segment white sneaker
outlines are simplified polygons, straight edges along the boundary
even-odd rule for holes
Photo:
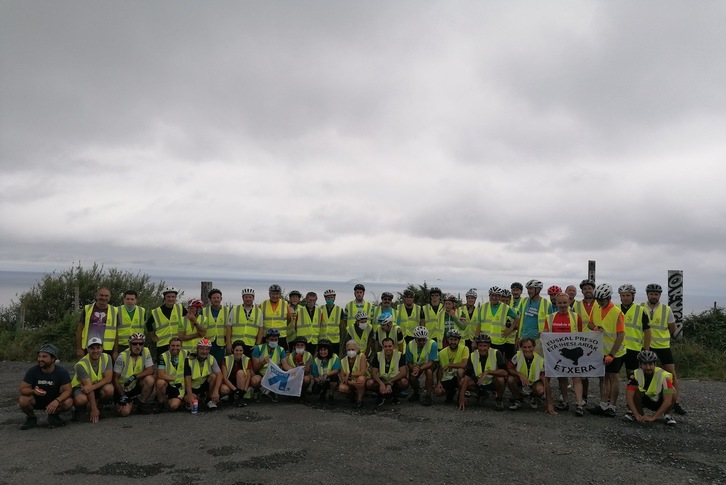
[[[217,404],[212,401],[209,401],[207,404],[207,408],[211,410],[212,409],[216,409],[218,408]]]
[[[670,425],[671,426],[676,424],[676,422],[672,417],[670,414],[667,414],[663,416],[663,421],[664,421],[666,425]]]

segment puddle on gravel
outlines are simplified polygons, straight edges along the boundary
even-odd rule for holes
[[[114,476],[121,476],[138,479],[148,477],[152,477],[164,472],[165,470],[174,468],[174,465],[168,465],[161,463],[156,463],[148,465],[131,464],[128,462],[113,462],[102,466],[96,470],[90,470],[85,467],[79,466],[71,469],[55,473],[58,475],[91,475]]]
[[[249,411],[241,414],[229,414],[228,417],[229,419],[241,421],[246,422],[259,422],[271,420],[272,418],[271,416],[261,415],[253,411]]]
[[[217,469],[224,471],[234,471],[245,468],[262,469],[266,469],[270,470],[280,468],[290,464],[298,463],[303,460],[307,453],[304,449],[298,451],[274,453],[266,455],[261,455],[255,456],[243,461],[235,461],[221,462],[217,464]]]

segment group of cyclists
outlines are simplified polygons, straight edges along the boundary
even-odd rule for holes
[[[687,414],[680,404],[674,361],[669,345],[676,323],[670,307],[660,301],[662,287],[654,283],[645,287],[646,301],[635,303],[636,287],[627,283],[618,288],[620,304],[613,303],[613,287],[586,279],[580,283],[581,300],[574,285],[548,287],[545,298],[543,282],[533,279],[524,284],[513,282],[509,288],[490,287],[486,301],[479,302],[476,289],[469,290],[460,305],[456,297],[432,287],[425,302],[415,302],[415,292],[406,289],[395,307],[393,294],[384,291],[379,302],[366,301],[364,285],[354,285],[354,299],[342,306],[336,305],[336,291],[326,289],[322,306],[315,292],[291,291],[284,299],[280,285],[270,285],[267,299],[256,305],[254,288],[242,289],[242,305],[222,305],[222,291],[213,288],[207,295],[208,304],[192,297],[185,306],[177,301],[179,290],[169,286],[163,291],[163,304],[149,311],[137,305],[137,292],[126,290],[121,307],[110,306],[111,292],[106,288],[99,289],[94,302],[83,307],[76,330],[77,358],[73,376],[56,362],[58,349],[50,343],[38,350],[38,365],[29,369],[20,385],[19,406],[27,417],[20,429],[37,427],[36,409],[46,411],[51,428],[65,424],[59,413],[72,410],[73,420],[86,419],[98,423],[104,403],[112,406],[120,417],[139,412],[215,410],[221,403],[241,407],[263,400],[278,402],[279,396],[262,385],[271,362],[283,370],[302,369],[304,373],[302,393],[295,401],[315,399],[332,406],[338,396],[346,396],[357,407],[364,407],[366,396],[372,396],[376,406],[398,405],[402,399],[430,406],[436,397],[464,411],[472,400],[480,401],[493,394],[494,409],[516,411],[527,405],[554,415],[572,408],[578,418],[587,412],[611,418],[617,415],[621,368],[625,366],[627,378],[625,420],[643,423],[658,420],[674,426],[673,413]],[[599,378],[600,402],[587,408],[589,378],[558,378],[559,394],[553,391],[546,374],[540,335],[546,333],[602,332],[605,377]],[[505,407],[504,397],[508,388],[511,397]],[[155,357],[147,345],[153,342]]]

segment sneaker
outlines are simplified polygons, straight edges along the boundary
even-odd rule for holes
[[[252,399],[255,393],[254,392],[251,388],[245,392],[244,397],[246,399]]]
[[[607,417],[615,417],[617,414],[615,409],[611,407],[609,407],[603,411],[603,415]]]
[[[634,416],[631,411],[627,411],[623,416],[622,418],[624,421],[631,422],[635,422],[635,420]]]
[[[672,426],[676,424],[676,421],[674,420],[670,414],[667,414],[663,416],[663,420],[666,425]]]
[[[270,394],[269,392],[269,397],[271,401],[271,402],[276,403],[279,401],[277,394],[271,392]]]
[[[497,398],[495,401],[495,409],[498,411],[503,411],[504,409],[503,401],[502,398]]]
[[[677,414],[682,416],[687,414],[687,412],[680,404],[676,402],[673,407],[673,411]],[[675,423],[676,422],[672,423],[675,424]]]
[[[427,406],[431,406],[432,404],[432,400],[431,396],[427,394],[428,395],[425,395],[422,401],[422,405]]]
[[[65,426],[65,421],[56,414],[52,414],[48,415],[48,424],[50,428],[53,428]]]
[[[420,395],[419,393],[415,393],[408,397],[408,401],[411,402],[415,402],[420,400]]]
[[[530,402],[530,405],[531,409],[537,409],[541,401],[540,402],[540,398],[536,397],[533,397]]]
[[[261,399],[261,393],[257,391],[256,390],[253,394],[253,398],[255,402],[259,403]]]
[[[25,422],[21,425],[20,429],[22,430],[26,430],[37,427],[37,417],[27,417]]]
[[[397,396],[395,396],[391,398],[391,403],[394,405],[399,405],[400,403],[400,401]]]
[[[247,405],[244,395],[239,395],[235,402],[235,406],[238,407],[246,407]]]
[[[521,408],[523,404],[522,405],[522,401],[518,400],[516,400],[507,408],[510,410],[515,411]]]
[[[575,412],[575,416],[580,417],[584,416],[584,410],[583,406],[576,406]]]
[[[212,410],[214,410],[218,408],[218,406],[215,402],[210,400],[210,401],[207,402],[207,409]]]
[[[588,413],[601,416],[605,414],[605,411],[601,406],[597,405],[596,406],[589,408],[587,408]]]
[[[376,401],[376,406],[380,407],[381,406],[384,404],[385,400],[385,398],[381,395],[379,395]]]
[[[363,408],[364,406],[364,402],[362,401],[357,401],[356,404],[356,408],[359,409]]]
[[[465,391],[465,397],[467,398],[471,397],[471,392],[469,391]]]
[[[555,404],[555,409],[559,411],[567,411],[569,408],[569,404],[561,400]]]

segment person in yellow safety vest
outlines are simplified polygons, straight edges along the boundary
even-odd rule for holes
[[[288,294],[288,298],[290,318],[288,322],[285,349],[292,351],[292,341],[297,337],[296,330],[298,316],[298,312],[302,310],[300,303],[302,296],[301,292],[297,290],[293,290]]]
[[[621,303],[618,306],[625,317],[625,336],[624,345],[627,350],[623,359],[626,371],[626,375],[628,379],[639,366],[637,356],[641,350],[650,350],[651,340],[651,333],[648,312],[644,311],[643,305],[634,303],[636,289],[634,285],[630,284],[623,284],[618,289]]]
[[[550,385],[545,385],[548,381],[545,377],[544,358],[535,352],[535,340],[530,338],[525,338],[520,341],[520,350],[507,363],[509,376],[507,382],[514,399],[509,409],[514,411],[519,409],[523,406],[524,396],[528,396],[530,400],[530,407],[536,410],[542,398],[546,398],[548,410],[554,411],[553,406]]]
[[[369,314],[371,323],[374,331],[378,330],[379,323],[378,323],[381,318],[387,316],[391,316],[392,321],[396,322],[397,318],[396,310],[392,306],[393,298],[393,294],[389,292],[383,292],[381,295],[381,302],[379,306],[374,306]]]
[[[186,310],[183,305],[177,302],[177,298],[179,291],[173,287],[166,287],[163,293],[164,303],[160,306],[152,310],[149,317],[146,322],[146,328],[149,333],[152,341],[156,343],[156,354],[157,358],[169,349],[169,344],[172,337],[177,336],[180,325],[182,325]]]
[[[269,299],[260,303],[259,307],[262,312],[263,336],[269,329],[274,329],[278,331],[278,343],[282,349],[287,349],[287,332],[289,324],[293,321],[293,316],[288,302],[281,298],[282,288],[277,284],[272,284],[268,289]]]
[[[505,288],[501,289],[500,303],[502,303],[506,304],[511,307],[512,299],[512,295],[511,291]]]
[[[556,285],[552,285],[547,289],[547,293],[550,300],[552,312],[556,311],[556,302],[555,300],[557,295],[561,294],[563,292],[562,288]]]
[[[643,308],[648,314],[651,331],[651,348],[656,354],[664,370],[671,374],[674,390],[674,398],[673,411],[680,415],[688,414],[679,403],[680,391],[677,380],[676,369],[671,349],[671,337],[676,329],[676,321],[671,307],[660,302],[660,298],[662,293],[662,286],[656,283],[651,283],[646,286],[646,291],[647,301]]]
[[[335,304],[336,296],[335,290],[326,289],[323,294],[326,303],[320,307],[320,314],[321,320],[318,338],[318,342],[322,339],[326,339],[332,344],[334,349],[339,349],[341,340],[341,334],[344,337],[347,333],[346,323],[343,319],[343,310],[339,306]]]
[[[656,365],[658,358],[655,352],[643,349],[637,356],[640,366],[632,375],[626,389],[626,399],[629,410],[624,416],[624,420],[633,422],[648,423],[661,420],[666,424],[672,426],[676,424],[670,413],[673,407],[675,390],[671,374]],[[644,408],[653,411],[653,415],[645,415]]]
[[[299,307],[299,311],[297,315],[295,333],[297,338],[304,337],[306,344],[306,350],[310,356],[314,352],[320,330],[321,320],[321,309],[316,305],[318,297],[316,293],[311,291],[306,294],[305,301],[305,305]],[[294,350],[294,343],[290,351]]]
[[[457,298],[452,294],[446,294],[444,298],[444,335],[441,342],[441,348],[445,347],[448,343],[448,334],[451,330],[460,328],[461,322],[457,306]]]
[[[524,300],[521,296],[524,289],[523,285],[519,282],[515,282],[510,285],[510,290],[511,294],[510,299],[510,305],[513,310],[522,318],[522,311],[521,307]]]
[[[415,295],[413,291],[409,289],[405,289],[402,295],[403,302],[397,306],[397,315],[396,324],[402,329],[406,346],[413,338],[413,330],[419,325],[421,312],[421,306],[415,303],[414,302]]]
[[[425,381],[426,393],[421,403],[425,406],[430,406],[432,403],[432,398],[434,386],[434,371],[436,363],[438,360],[438,343],[434,340],[429,338],[430,332],[425,326],[419,326],[414,329],[414,340],[408,343],[406,353],[406,360],[409,370],[409,380],[414,393],[407,399],[411,402],[415,402],[421,400],[420,391],[420,380],[423,375]]]
[[[356,316],[359,312],[363,312],[369,315],[372,313],[372,304],[369,302],[364,300],[365,290],[365,286],[359,283],[354,286],[354,300],[349,301],[346,305],[343,312],[343,316],[347,329],[350,324],[354,324]],[[348,337],[342,334],[341,343],[344,347]],[[341,352],[344,352],[344,348],[341,348]]]
[[[159,403],[163,406],[172,411],[179,410],[184,398],[184,366],[188,353],[182,347],[182,340],[178,337],[172,337],[169,346],[169,350],[162,354],[157,361],[156,386],[156,396]]]
[[[516,351],[516,340],[520,323],[520,318],[518,314],[507,305],[500,302],[502,292],[501,288],[494,286],[489,289],[489,301],[482,304],[479,308],[479,320],[480,324],[476,331],[476,336],[482,333],[490,335],[492,342],[492,347],[500,351],[506,360],[511,359],[514,355]]]
[[[101,288],[96,292],[95,302],[84,306],[79,319],[76,330],[76,355],[80,360],[86,353],[86,348],[90,339],[95,337],[101,339],[103,343],[103,351],[115,358],[118,354],[118,338],[117,334],[118,322],[118,313],[117,308],[109,304],[111,297],[111,291],[107,288]]]
[[[394,346],[399,352],[403,352],[404,348],[404,339],[402,329],[396,325],[393,325],[394,317],[390,314],[384,314],[379,316],[378,321],[378,327],[375,331],[375,352],[379,352],[383,350],[383,342],[387,337],[394,341]]]
[[[495,410],[504,411],[503,396],[508,372],[502,354],[496,349],[491,348],[491,338],[485,334],[481,334],[476,338],[477,350],[471,352],[459,394],[459,409],[463,411],[466,409],[467,401],[466,391],[475,388],[479,398],[486,397],[488,392],[495,392]]]
[[[91,423],[98,423],[100,416],[100,408],[103,403],[109,403],[113,401],[114,389],[112,382],[113,377],[112,358],[103,352],[101,338],[92,337],[87,347],[87,354],[75,364],[75,374],[71,384],[73,388],[73,402],[75,409],[73,416],[74,420],[78,420],[78,415],[89,407],[89,415]]]
[[[384,404],[387,398],[391,404],[398,405],[400,402],[397,396],[399,392],[405,390],[409,385],[407,377],[408,369],[405,362],[405,355],[396,348],[396,344],[393,339],[386,337],[381,344],[381,350],[375,354],[370,364],[371,372],[371,378],[366,381],[366,388],[371,391],[377,392],[378,395],[376,405],[380,407]]]
[[[232,354],[226,356],[220,363],[222,382],[220,389],[220,396],[229,396],[230,403],[234,403],[238,407],[243,407],[247,406],[245,397],[251,397],[250,380],[252,376],[252,360],[245,355],[246,351],[244,342],[241,339],[232,343]]]
[[[311,371],[313,360],[312,354],[307,349],[309,344],[306,337],[302,336],[298,336],[292,343],[292,351],[287,355],[286,360],[290,368],[303,367],[304,371],[303,384],[300,397],[298,398],[293,397],[292,402],[301,402],[304,400],[306,392],[312,380]]]
[[[622,366],[625,348],[623,344],[625,335],[624,316],[619,308],[611,300],[613,288],[608,284],[597,285],[594,295],[596,302],[596,306],[594,306],[588,328],[593,331],[600,331],[603,335],[603,347],[605,367],[605,376],[600,378],[600,405],[588,409],[589,413],[611,417],[615,417],[617,400],[619,393],[618,375]]]
[[[581,317],[583,322],[589,322],[591,319],[593,309],[596,303],[594,295],[596,286],[596,282],[590,279],[581,280],[580,286],[579,284],[583,296],[583,300],[575,301],[573,305],[573,311]]]
[[[340,379],[339,375],[341,371],[341,363],[339,358],[332,350],[335,346],[327,339],[319,339],[317,347],[317,353],[314,359],[311,371],[313,385],[312,386],[312,394],[319,394],[319,401],[325,402],[327,396],[327,402],[332,405],[335,402],[334,395]]]
[[[366,388],[366,373],[368,366],[366,356],[361,350],[360,346],[355,340],[351,339],[346,344],[346,354],[341,360],[341,365],[340,382],[338,386],[338,390],[341,394],[353,397],[356,401],[356,407],[360,409],[364,406],[363,400]]]
[[[430,303],[423,306],[421,310],[420,319],[420,326],[426,327],[429,332],[429,338],[437,342],[443,342],[445,323],[445,306],[441,304],[442,292],[439,288],[433,287],[430,291]]]
[[[145,404],[154,389],[154,363],[150,352],[145,346],[145,335],[140,333],[134,333],[129,338],[129,348],[118,356],[114,365],[113,383],[115,391],[116,413],[120,416],[125,417],[131,414],[133,407],[132,400],[137,397],[140,404]]]
[[[203,319],[203,323],[206,329],[206,333],[204,337],[212,342],[211,355],[219,362],[223,362],[226,352],[226,325],[228,321],[231,306],[222,306],[223,296],[221,290],[213,287],[208,293],[209,306],[203,308],[202,315]]]
[[[437,384],[434,389],[434,394],[440,397],[446,395],[445,403],[449,404],[454,402],[456,391],[460,388],[470,353],[469,348],[465,345],[460,345],[462,336],[458,329],[452,329],[447,333],[448,346],[438,352],[437,380]]]
[[[355,341],[365,356],[371,355],[375,347],[375,336],[369,323],[367,313],[361,311],[356,314],[354,324],[348,324],[347,333],[347,339]]]
[[[118,352],[124,352],[128,347],[128,337],[133,333],[144,333],[144,326],[148,315],[146,309],[139,306],[137,306],[138,294],[135,290],[130,289],[123,292],[123,305],[117,307],[118,313],[118,327],[117,332]]]
[[[467,347],[467,349],[471,348],[476,332],[476,328],[479,324],[478,320],[479,316],[478,309],[476,305],[476,301],[478,297],[476,288],[472,288],[467,291],[465,297],[467,303],[459,308],[459,322],[457,326],[464,341],[463,345]]]
[[[557,307],[557,311],[548,315],[542,332],[561,333],[576,333],[582,331],[583,324],[580,316],[570,309],[568,295],[562,293],[555,297]],[[566,411],[569,409],[568,388],[568,378],[564,377],[558,377],[561,398],[553,408],[551,398],[547,404],[547,414],[557,415],[556,410],[561,411]],[[581,418],[584,414],[583,391],[583,378],[579,377],[572,377],[572,385],[575,396],[575,415]]]
[[[230,312],[226,328],[226,353],[232,355],[232,343],[241,339],[245,344],[245,348],[246,356],[251,358],[252,349],[261,343],[264,335],[262,316],[262,312],[260,308],[254,304],[255,293],[253,288],[244,288],[241,293],[243,304],[234,306]]]
[[[278,402],[277,394],[265,390],[261,390],[261,383],[270,362],[274,363],[284,370],[290,370],[291,368],[285,359],[286,355],[285,349],[280,346],[280,331],[274,328],[266,330],[266,336],[265,343],[256,346],[252,353],[252,366],[253,374],[250,381],[250,386],[254,389],[255,393],[254,397],[255,401],[260,401],[260,394],[268,396],[272,402]]]
[[[204,323],[204,317],[198,314],[204,306],[202,300],[194,298],[190,298],[187,304],[187,312],[183,319],[182,323],[179,327],[177,335],[182,341],[182,348],[189,353],[194,353],[196,350],[196,346],[198,339],[205,338],[207,331],[206,326]]]
[[[187,409],[191,409],[196,399],[201,409],[205,401],[208,410],[216,410],[219,401],[222,378],[221,369],[218,362],[211,354],[212,343],[206,339],[200,339],[197,343],[196,356],[190,354],[186,359],[184,364],[185,396],[186,405]]]

